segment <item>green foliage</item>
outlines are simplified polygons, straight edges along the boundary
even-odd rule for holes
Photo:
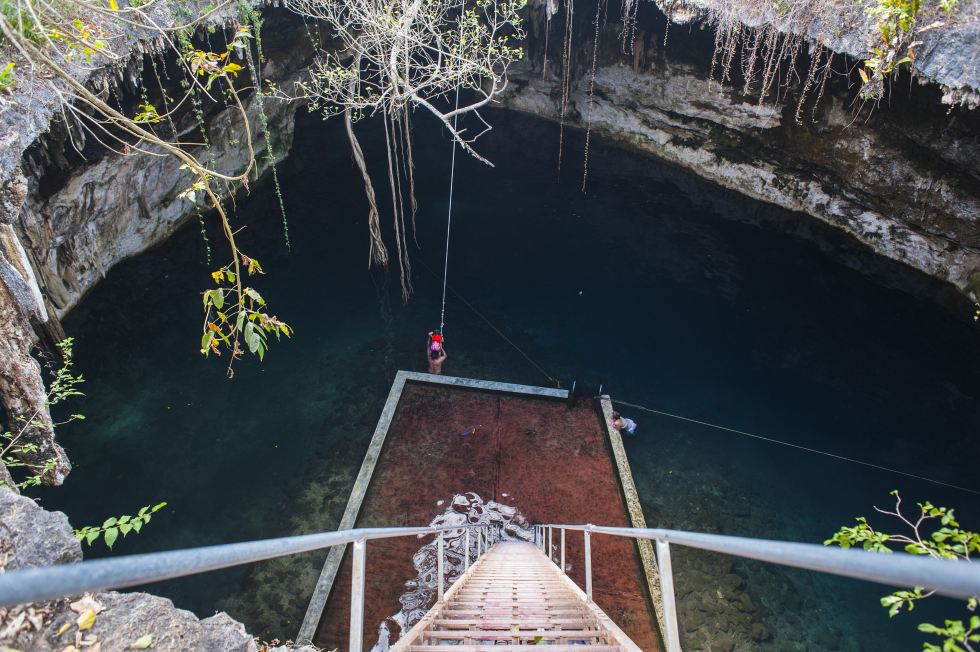
[[[918,629],[923,632],[935,634],[946,639],[941,646],[928,643],[924,643],[924,651],[929,652],[965,652],[964,647],[973,650],[969,643],[980,643],[980,633],[973,633],[980,631],[980,616],[973,615],[970,620],[970,628],[966,628],[961,621],[945,621],[946,627],[942,628],[928,624],[920,624]]]
[[[205,90],[209,90],[215,80],[221,77],[234,76],[242,69],[240,65],[230,62],[230,56],[236,48],[246,47],[246,40],[252,37],[248,27],[241,27],[228,45],[225,52],[219,55],[215,53],[193,49],[185,54],[185,58],[193,74],[206,77]]]
[[[879,99],[883,93],[885,76],[894,73],[904,64],[913,64],[916,54],[915,48],[922,43],[914,40],[916,21],[923,9],[925,0],[878,0],[864,9],[867,14],[878,18],[878,47],[873,48],[874,56],[864,61],[865,69],[858,69],[863,83],[859,96],[863,99]],[[958,0],[938,0],[939,7],[949,15],[955,10]]]
[[[912,529],[912,535],[893,535],[875,531],[863,517],[856,519],[858,523],[853,527],[844,527],[831,538],[825,541],[824,545],[839,544],[843,549],[860,545],[867,551],[883,553],[895,552],[886,543],[899,544],[908,554],[927,555],[937,559],[971,561],[970,553],[980,553],[980,534],[959,529],[953,509],[933,506],[930,502],[919,503],[920,515],[914,523],[901,514],[901,500],[898,491],[893,491],[896,501],[895,512],[874,508],[881,513],[897,517]],[[973,652],[970,642],[980,642],[980,617],[972,616],[969,628],[965,628],[962,621],[945,621],[945,628],[925,623],[919,625],[919,631],[935,634],[945,639],[941,646],[924,642],[924,650],[931,652]],[[895,617],[906,605],[911,612],[916,601],[933,595],[933,591],[923,594],[923,587],[916,587],[911,590],[900,590],[880,599],[882,606],[888,609],[890,617]],[[937,520],[940,526],[927,536],[919,530],[925,523]],[[975,611],[980,601],[976,596],[967,601],[967,609]]]
[[[211,274],[217,284],[226,283],[230,285],[205,292],[203,298],[206,313],[205,330],[202,337],[201,352],[206,356],[212,353],[220,355],[218,344],[223,342],[232,352],[233,359],[244,352],[239,345],[239,337],[243,340],[248,349],[262,360],[267,349],[267,333],[275,334],[278,340],[283,335],[290,337],[292,330],[288,325],[265,312],[266,302],[256,290],[250,287],[241,288],[241,271],[234,271],[231,264]],[[264,273],[258,262],[243,255],[241,265],[245,267],[249,275]],[[230,309],[224,308],[227,303]]]
[[[28,10],[22,7],[19,2],[8,0],[0,0],[0,13],[9,24],[16,29],[21,36],[35,43],[40,43],[42,38],[36,23]],[[7,45],[5,38],[0,34],[0,45]]]
[[[16,83],[16,79],[13,70],[15,66],[15,62],[10,62],[0,73],[0,91],[6,90]]]
[[[57,459],[48,459],[41,468],[33,467],[19,458],[37,453],[39,449],[36,444],[22,442],[23,436],[30,428],[43,429],[49,426],[41,420],[40,407],[31,416],[17,415],[13,418],[12,429],[0,434],[0,461],[8,468],[28,468],[28,477],[15,486],[22,488],[40,485],[45,474],[57,465]],[[63,360],[62,366],[54,371],[44,404],[44,408],[49,408],[68,399],[72,396],[82,396],[76,386],[84,381],[81,375],[76,377],[72,373],[72,348],[73,338],[68,338],[58,344]],[[84,418],[82,414],[72,414],[64,421],[50,425],[53,427]]]
[[[106,520],[101,527],[88,526],[73,532],[80,541],[84,540],[90,547],[101,535],[110,550],[120,534],[124,537],[131,531],[139,533],[143,526],[150,522],[152,514],[168,504],[164,502],[151,508],[147,506],[140,509],[137,515],[133,517],[126,515],[117,518],[113,517]]]

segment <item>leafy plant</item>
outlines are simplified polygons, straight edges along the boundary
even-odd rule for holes
[[[81,375],[76,377],[72,373],[72,348],[73,338],[67,338],[57,345],[61,352],[63,363],[61,367],[55,370],[43,405],[36,408],[33,414],[28,417],[18,415],[13,418],[14,426],[11,430],[0,433],[0,463],[7,468],[27,468],[29,473],[25,480],[15,484],[17,488],[22,488],[40,485],[45,474],[57,465],[57,459],[52,458],[47,460],[40,466],[24,460],[30,458],[39,452],[39,445],[23,440],[30,429],[43,429],[49,426],[40,419],[42,408],[46,410],[72,396],[82,396],[81,392],[77,391],[76,386],[84,381]],[[52,427],[85,418],[80,414],[72,414],[64,421],[52,424]],[[4,483],[0,482],[0,486],[8,486]]]
[[[4,44],[17,51],[24,65],[17,69],[31,71],[31,84],[48,85],[57,96],[64,112],[71,113],[80,128],[101,138],[108,135],[125,154],[155,150],[173,154],[195,178],[181,195],[205,210],[215,209],[230,247],[235,270],[243,256],[235,244],[234,233],[221,200],[226,196],[233,196],[239,185],[247,188],[250,175],[257,175],[249,118],[234,83],[244,64],[232,61],[244,51],[249,53],[250,26],[239,26],[233,38],[221,51],[211,52],[194,47],[192,37],[209,16],[232,4],[233,0],[198,7],[182,0],[169,5],[175,26],[158,26],[156,0],[134,0],[121,7],[117,0],[63,0],[55,4],[42,0],[0,0],[0,31]],[[88,76],[93,67],[129,59],[130,39],[116,38],[125,25],[143,30],[139,38],[167,43],[178,53],[178,63],[183,73],[183,96],[171,100],[160,82],[163,111],[152,105],[142,84],[140,108],[127,115],[118,101],[112,106],[106,93],[98,92],[78,80]],[[217,103],[223,99],[228,108],[240,113],[242,127],[237,135],[246,146],[246,166],[224,173],[216,169],[213,156],[203,162],[197,158],[195,144],[180,141],[173,116],[188,99],[192,116],[196,119],[206,148],[210,146],[203,108],[205,99]],[[171,138],[162,137],[155,124],[165,121],[170,125]],[[244,306],[248,295],[237,286],[239,306]],[[3,83],[12,78],[12,66],[4,72]],[[249,351],[265,353],[265,347],[250,345]],[[150,57],[151,66],[159,81],[155,59]],[[204,24],[205,33],[212,33],[216,26]],[[233,350],[232,361],[244,350]]]
[[[16,62],[9,62],[0,74],[0,91],[6,90],[13,85],[16,81],[13,71]]]
[[[7,0],[0,0],[0,14],[16,31],[21,37],[28,39],[36,43],[40,43],[41,37],[38,32],[35,21],[30,12],[18,3]],[[0,41],[0,45],[8,45],[8,39],[4,36]]]
[[[90,546],[102,535],[107,546],[111,549],[120,534],[124,537],[131,531],[140,532],[141,528],[151,520],[151,515],[168,504],[164,502],[151,508],[147,506],[142,508],[134,518],[127,515],[109,518],[99,527],[89,526],[73,532],[80,541],[84,540]]]
[[[203,302],[206,311],[205,326],[201,352],[207,356],[211,351],[219,355],[218,343],[222,342],[231,349],[233,358],[243,353],[238,341],[240,336],[251,352],[259,355],[261,361],[267,348],[266,333],[274,333],[279,340],[281,335],[291,336],[292,330],[289,326],[264,312],[266,303],[259,293],[251,287],[241,287],[241,266],[245,267],[249,275],[263,273],[258,261],[241,254],[241,263],[236,259],[234,269],[229,265],[211,274],[216,283],[228,282],[230,286],[204,292]],[[228,303],[230,310],[224,307]]]
[[[893,512],[875,508],[880,513],[897,517],[912,530],[912,535],[896,535],[879,532],[873,529],[863,517],[857,519],[857,526],[844,527],[831,538],[825,541],[824,545],[839,544],[843,549],[860,545],[867,551],[886,553],[894,552],[886,543],[900,544],[908,554],[927,555],[937,559],[972,561],[970,553],[980,553],[980,534],[960,529],[954,517],[954,510],[943,507],[935,507],[929,502],[919,503],[920,515],[914,523],[901,513],[901,499],[897,490],[890,493],[896,497],[896,506]],[[925,623],[919,625],[919,631],[936,634],[945,639],[941,647],[927,642],[923,644],[927,652],[977,652],[970,644],[980,642],[980,616],[973,615],[968,628],[960,621],[946,620],[944,628]],[[911,612],[916,601],[934,595],[934,590],[924,594],[921,586],[910,590],[902,590],[881,598],[882,606],[888,608],[890,617],[894,617],[906,605]],[[940,527],[927,536],[920,529],[925,523],[938,519]],[[974,596],[967,603],[967,607],[971,612],[976,610],[980,597]]]
[[[894,73],[904,64],[914,62],[916,54],[915,48],[922,42],[914,40],[916,20],[923,8],[925,0],[878,0],[865,9],[866,14],[878,17],[878,47],[873,48],[874,55],[864,61],[865,68],[858,70],[863,83],[859,96],[863,99],[879,99],[883,93],[885,76]],[[953,12],[959,0],[939,0],[939,7],[948,14]]]

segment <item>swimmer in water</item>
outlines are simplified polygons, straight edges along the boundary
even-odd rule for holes
[[[633,420],[624,417],[619,413],[614,411],[611,421],[613,427],[621,433],[625,430],[629,436],[634,436],[637,425]]]
[[[443,337],[437,333],[430,333],[427,344],[427,351],[428,373],[436,375],[442,375],[442,365],[448,356],[443,347]]]

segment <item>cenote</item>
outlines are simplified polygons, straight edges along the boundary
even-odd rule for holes
[[[582,191],[584,133],[564,131],[562,169],[558,170],[559,125],[511,111],[495,110],[485,116],[494,129],[477,142],[493,169],[457,152],[446,304],[446,374],[549,387],[550,377],[602,391],[621,401],[977,490],[980,344],[969,301],[936,280],[889,259],[813,218],[757,203],[675,168],[592,138],[586,189]],[[87,417],[58,431],[75,467],[64,488],[38,491],[45,508],[63,510],[77,528],[163,501],[169,503],[139,535],[120,539],[111,554],[125,555],[336,529],[394,374],[399,369],[423,371],[426,333],[439,326],[452,143],[434,120],[415,117],[416,230],[410,246],[412,298],[402,303],[397,268],[368,270],[367,203],[340,121],[301,112],[291,152],[278,169],[288,223],[288,247],[274,187],[267,176],[237,201],[233,217],[240,249],[260,260],[267,274],[251,281],[296,334],[272,345],[264,361],[246,355],[226,378],[227,356],[200,355],[201,291],[213,287],[209,272],[225,262],[225,245],[212,220],[189,223],[162,245],[114,267],[65,321],[86,393],[69,407]],[[896,488],[909,506],[926,500],[955,508],[964,528],[980,523],[975,493],[622,405],[617,407],[640,425],[626,446],[649,525],[819,544],[860,515],[889,532],[900,527],[872,508],[892,508]],[[964,616],[962,603],[937,598],[891,620],[877,600],[888,591],[882,586],[737,560],[733,567],[772,626],[772,646],[796,626],[809,650],[891,650],[919,648],[918,622]],[[202,616],[225,610],[263,640],[294,638],[326,553],[178,579],[144,588]],[[382,122],[367,119],[356,126],[378,189],[383,228],[391,228]],[[110,554],[101,542],[84,552],[89,559]]]

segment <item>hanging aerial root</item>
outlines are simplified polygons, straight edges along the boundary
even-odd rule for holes
[[[376,197],[359,143],[352,129],[352,122],[349,109],[345,112],[345,126],[355,160],[361,172],[369,205],[368,223],[370,239],[369,260],[369,269],[372,263],[386,268],[389,260],[386,248],[382,240],[379,221],[379,213],[377,208]]]

